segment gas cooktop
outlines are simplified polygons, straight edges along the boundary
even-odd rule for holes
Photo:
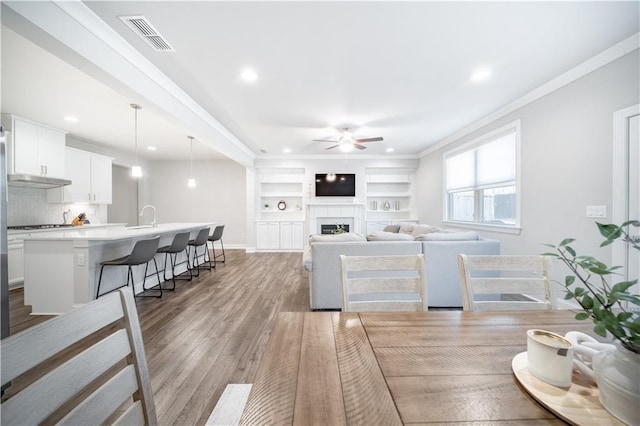
[[[53,228],[70,227],[73,225],[69,224],[41,224],[39,225],[27,225],[11,226],[7,226],[8,231],[9,230],[29,230],[46,229]]]

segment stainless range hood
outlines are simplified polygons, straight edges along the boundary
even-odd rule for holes
[[[8,186],[37,188],[44,189],[54,188],[69,185],[72,183],[70,180],[32,175],[20,174],[11,174],[7,176],[7,182]]]

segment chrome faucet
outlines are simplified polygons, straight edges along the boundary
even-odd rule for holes
[[[142,207],[142,208],[139,215],[142,217],[145,209],[148,207],[152,209],[153,211],[153,219],[151,223],[152,227],[156,228],[157,227],[156,216],[156,207],[152,205],[146,205]]]

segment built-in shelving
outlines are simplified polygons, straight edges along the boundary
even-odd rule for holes
[[[304,244],[303,235],[305,216],[305,201],[304,192],[305,168],[259,168],[256,175],[257,181],[256,230],[257,234],[256,249],[261,250],[301,250]]]
[[[413,169],[391,168],[368,168],[366,171],[366,220],[374,222],[379,221],[389,222],[391,221],[414,220],[413,191],[412,185],[415,172]]]

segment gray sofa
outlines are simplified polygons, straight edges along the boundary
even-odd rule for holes
[[[311,242],[304,261],[305,268],[309,273],[310,303],[311,309],[340,309],[342,305],[342,298],[339,255],[399,255],[423,253],[425,258],[426,282],[426,296],[429,307],[462,307],[462,301],[458,275],[457,254],[500,254],[500,243],[496,240],[489,240],[480,237],[476,240],[458,241],[349,241],[327,242]]]

